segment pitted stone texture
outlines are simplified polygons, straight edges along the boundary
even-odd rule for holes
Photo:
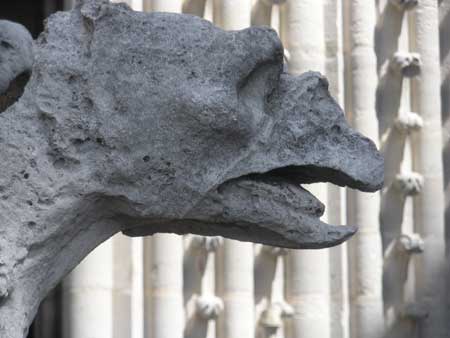
[[[0,113],[15,102],[23,94],[23,89],[29,78],[29,74],[31,71],[33,60],[33,40],[29,32],[22,25],[5,20],[0,20]]]
[[[133,12],[127,6],[110,4],[106,1],[86,1],[70,12],[55,14],[48,19],[46,30],[37,41],[32,76],[20,101],[0,115],[0,156],[2,160],[0,175],[0,235],[8,245],[2,258],[9,291],[0,306],[0,337],[23,338],[42,298],[96,246],[120,230],[132,236],[166,232],[219,236],[293,248],[320,248],[339,244],[355,232],[355,227],[331,226],[319,221],[325,207],[299,184],[326,181],[366,191],[378,190],[383,182],[383,162],[373,143],[349,127],[342,111],[329,94],[327,81],[318,73],[309,73],[296,77],[283,73],[283,47],[275,32],[268,28],[251,28],[240,31],[226,32],[199,18],[187,15]]]

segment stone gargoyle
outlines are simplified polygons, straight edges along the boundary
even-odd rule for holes
[[[369,192],[378,190],[383,184],[383,161],[374,144],[348,126],[342,111],[329,93],[327,80],[316,72],[294,77],[283,72],[283,47],[275,32],[269,28],[259,27],[227,32],[202,19],[190,15],[134,12],[124,4],[112,4],[105,0],[78,1],[73,10],[52,15],[47,21],[45,30],[34,43],[34,60],[29,81],[24,86],[23,95],[0,114],[0,338],[23,338],[44,296],[92,250],[120,230],[128,236],[144,236],[160,232],[211,235],[298,249],[324,248],[339,244],[355,233],[357,227],[328,225],[319,220],[324,211],[323,205],[300,185],[305,183],[328,182]],[[2,35],[0,63],[12,62],[20,44]]]

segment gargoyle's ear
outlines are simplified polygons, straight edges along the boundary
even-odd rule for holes
[[[29,71],[25,71],[19,75],[13,80],[9,84],[8,88],[2,93],[0,93],[0,113],[4,112],[8,108],[16,102],[17,102],[22,95],[28,82],[30,78],[31,73]]]

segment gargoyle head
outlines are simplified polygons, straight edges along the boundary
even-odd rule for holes
[[[32,75],[20,100],[0,115],[0,155],[3,161],[0,177],[0,278],[6,286],[0,309],[0,331],[20,338],[44,294],[97,245],[118,231],[134,236],[165,232],[213,235],[292,248],[321,248],[339,244],[355,232],[356,227],[332,226],[319,221],[325,207],[300,185],[304,183],[328,182],[365,191],[376,191],[383,183],[383,162],[373,143],[349,127],[342,111],[328,92],[328,82],[318,73],[307,73],[298,77],[283,73],[283,48],[275,32],[269,28],[255,27],[239,31],[225,32],[206,21],[189,15],[132,12],[127,6],[100,1],[78,2],[75,10],[50,16],[45,32],[37,40]]]

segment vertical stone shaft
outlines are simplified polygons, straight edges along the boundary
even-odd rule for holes
[[[132,320],[131,327],[131,338],[143,338],[144,336],[144,285],[144,238],[131,238],[131,262],[132,266],[131,285],[131,316]]]
[[[182,7],[183,13],[195,15],[201,17],[203,17],[205,13],[206,5],[206,0],[185,0]]]
[[[183,291],[183,250],[182,237],[176,235],[164,234],[158,234],[146,239],[144,250],[144,287],[146,292],[144,309],[145,313],[145,332],[144,337],[149,338],[182,338],[184,326]]]
[[[214,23],[219,26],[226,30],[234,30],[243,29],[249,27],[251,22],[251,0],[214,0]]]
[[[271,22],[272,12],[272,5],[268,2],[270,1],[262,0],[258,0],[254,2],[252,9],[252,13],[251,24],[254,25],[263,25],[270,26]]]
[[[147,6],[149,6],[151,0],[109,0],[113,3],[126,3],[131,8],[135,11],[143,11],[144,1],[147,1]],[[75,1],[73,0],[65,0],[68,1]]]
[[[62,301],[61,293],[62,289],[60,284],[47,296],[41,304],[37,315],[33,324],[33,329],[32,331],[33,337],[40,338],[62,338]]]
[[[88,336],[95,338],[117,338],[125,336],[131,336],[131,263],[131,242],[129,238],[119,234],[104,243],[90,254],[65,280],[63,284],[63,338],[84,338]]]
[[[360,226],[360,230],[348,244],[349,252],[350,311],[350,337],[382,338],[384,327],[382,295],[382,252],[378,218],[379,214],[379,195],[352,191],[348,192],[348,223]],[[345,12],[346,38],[346,46],[349,56],[349,75],[347,80],[350,84],[350,99],[347,103],[353,126],[358,130],[376,142],[378,138],[378,125],[376,117],[375,104],[377,81],[377,66],[374,48],[374,32],[376,20],[375,2],[363,0],[346,0]]]
[[[65,280],[63,286],[63,338],[84,338],[88,337],[97,338],[109,338],[114,337],[113,332],[113,296],[112,292],[113,284],[113,242],[110,240],[101,245],[86,258]]]
[[[447,262],[449,262],[448,258],[449,256],[450,230],[450,38],[450,1],[446,0],[440,3],[439,13],[440,15],[440,30],[441,74],[442,115],[444,147],[443,151],[444,167],[445,208],[445,222],[446,234],[447,256]],[[450,281],[450,268],[447,266],[447,277]],[[450,304],[450,298],[447,300]],[[449,291],[447,296],[450,297]]]
[[[415,13],[415,22],[413,33],[415,49],[422,57],[422,72],[415,82],[413,89],[413,106],[423,119],[423,128],[417,134],[413,144],[414,154],[414,169],[424,176],[424,186],[415,203],[415,223],[416,231],[421,234],[425,242],[425,251],[418,259],[416,278],[417,282],[416,287],[417,300],[423,304],[429,313],[429,317],[421,322],[420,329],[420,338],[428,337],[439,338],[448,336],[448,322],[446,307],[445,256],[443,173],[441,148],[442,144],[440,82],[438,8],[438,2],[433,0],[420,0]]]
[[[113,281],[113,306],[112,310],[113,316],[113,338],[130,337],[132,334],[132,303],[131,299],[132,285],[132,239],[121,234],[117,234],[113,239],[113,273],[112,277]]]
[[[217,337],[222,338],[245,337],[254,337],[254,289],[253,266],[253,244],[229,240],[225,240],[222,248],[218,253],[218,274],[217,285],[218,293],[223,300],[224,304],[224,313],[219,317]]]
[[[340,105],[344,106],[344,76],[342,23],[342,0],[325,0],[325,23],[324,21],[326,55],[325,72],[330,84],[330,92]],[[337,338],[349,338],[349,331],[348,276],[347,245],[345,242],[344,244],[330,249],[329,257],[330,261],[330,310],[331,332],[332,337]],[[345,197],[343,188],[333,185],[328,185],[327,216],[329,224],[346,224],[345,219]]]
[[[290,252],[287,258],[287,300],[293,306],[295,313],[289,329],[289,337],[296,338],[330,337],[329,272],[329,250],[299,250]],[[288,0],[283,11],[283,39],[290,56],[288,67],[289,73],[298,74],[311,70],[324,72],[325,62],[324,21],[324,4],[322,0]],[[327,186],[323,184],[311,185],[308,189],[324,203],[327,199]]]
[[[254,337],[255,333],[254,316],[254,278],[253,274],[254,266],[254,261],[253,244],[229,240],[225,240],[223,245],[218,253],[218,273],[217,284],[219,296],[223,299],[224,305],[224,313],[219,317],[218,324],[218,338]],[[250,26],[251,9],[251,0],[214,0],[214,23],[226,30],[236,30],[246,28]]]
[[[408,175],[411,171],[411,156],[409,134],[414,132],[413,128],[401,131],[400,125],[407,126],[399,122],[404,120],[405,114],[411,114],[410,95],[410,79],[414,74],[408,74],[407,69],[412,69],[412,65],[407,63],[404,58],[398,58],[399,53],[409,56],[409,46],[407,8],[394,6],[393,1],[383,0],[378,3],[379,11],[375,42],[379,77],[377,100],[377,113],[379,120],[379,133],[381,137],[381,148],[385,161],[385,186],[381,193],[380,216],[380,225],[384,258],[383,267],[383,297],[385,313],[386,337],[406,337],[412,334],[415,326],[414,322],[410,320],[405,320],[404,309],[414,301],[414,269],[414,258],[410,252],[401,249],[399,240],[404,236],[408,236],[413,233],[412,198],[399,188],[399,174]],[[420,71],[420,67],[416,67],[416,71]],[[403,67],[399,61],[404,61]]]
[[[182,10],[182,1],[180,0],[151,0],[151,9],[152,11],[161,12],[169,12],[180,13]]]

